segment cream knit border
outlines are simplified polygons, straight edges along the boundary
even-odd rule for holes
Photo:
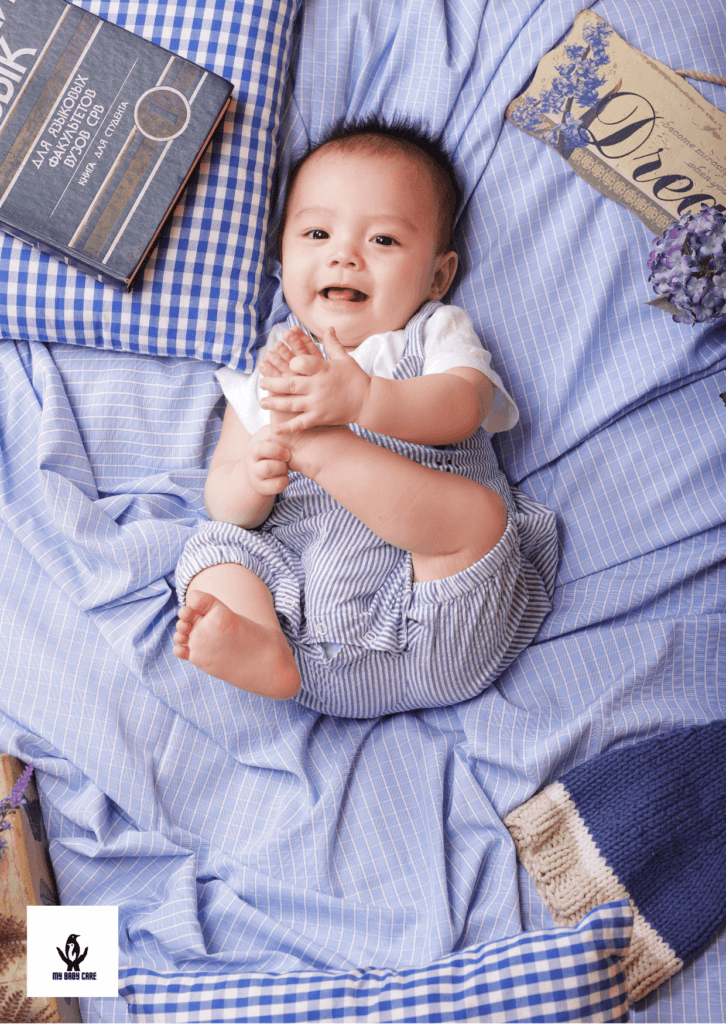
[[[682,967],[682,961],[644,918],[599,851],[564,786],[558,782],[550,785],[511,813],[504,821],[515,843],[519,857],[557,924],[570,927],[578,923],[584,915],[597,906],[614,900],[629,899],[634,915],[633,937],[624,965],[628,982],[629,1000],[633,1002],[642,998]]]

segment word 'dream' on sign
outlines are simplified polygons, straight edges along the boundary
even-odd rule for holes
[[[668,67],[626,43],[605,21],[589,10],[580,12],[566,41],[542,58],[529,89],[510,103],[506,116],[519,128],[551,145],[580,176],[602,193],[631,209],[656,235],[687,212],[697,212],[702,204],[726,210],[726,115],[703,98],[699,92]]]

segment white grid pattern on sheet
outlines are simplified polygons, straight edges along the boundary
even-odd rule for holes
[[[450,118],[479,174],[460,233],[462,257],[475,272],[459,286],[460,302],[478,317],[501,373],[523,410],[523,425],[499,445],[511,477],[561,514],[565,552],[557,608],[540,637],[484,696],[455,708],[365,722],[320,718],[294,704],[270,706],[180,664],[170,653],[169,635],[176,609],[168,582],[180,545],[201,517],[201,484],[214,433],[206,428],[218,398],[210,364],[4,342],[2,356],[2,620],[0,734],[4,748],[37,761],[62,898],[122,905],[123,958],[161,970],[347,969],[364,963],[399,967],[428,962],[454,948],[519,931],[522,908],[514,855],[500,817],[571,765],[610,746],[725,715],[723,525],[714,521],[714,508],[726,508],[722,411],[714,397],[723,385],[724,327],[688,329],[645,307],[647,235],[631,215],[594,193],[542,144],[501,123],[502,104],[519,90],[538,57],[566,31],[580,3],[482,6],[480,33],[486,61],[504,77],[483,95],[473,76],[459,83],[472,108]],[[407,44],[393,30],[404,11],[406,33],[433,27],[430,0],[417,21],[408,4],[376,2],[369,30],[346,21],[353,8],[309,0],[306,32],[331,30],[330,49],[303,38],[298,62],[301,96],[288,107],[288,139],[300,139],[350,102],[384,96],[392,111],[421,89],[423,113],[432,61],[407,61]],[[723,43],[723,3],[702,0],[683,10],[672,0],[595,6],[631,41],[675,66],[712,66]],[[724,934],[697,962],[636,1011],[638,1021],[724,1020]],[[690,507],[681,505],[666,476],[645,502],[637,500],[638,469],[659,436],[674,444],[681,426],[690,443]],[[452,68],[457,71],[473,32],[470,0],[446,5],[461,13],[464,40],[451,36]],[[624,485],[637,497],[616,523],[599,506]],[[670,501],[677,513],[672,524],[659,520],[655,546],[645,544],[655,509]],[[125,1019],[125,1005],[108,1001],[91,1009],[91,1020]],[[450,73],[443,57],[433,65],[439,87]]]

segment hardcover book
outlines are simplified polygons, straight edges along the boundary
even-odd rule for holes
[[[0,228],[116,288],[129,290],[230,102],[231,83],[174,54],[64,0],[4,0],[0,6]]]

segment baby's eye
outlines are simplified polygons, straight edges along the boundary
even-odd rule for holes
[[[314,229],[306,233],[308,234],[305,236],[315,240],[320,240],[325,239],[329,237],[328,233],[321,229]]]
[[[396,245],[398,243],[391,236],[383,235],[376,235],[372,240],[375,244],[379,245],[388,246]]]

